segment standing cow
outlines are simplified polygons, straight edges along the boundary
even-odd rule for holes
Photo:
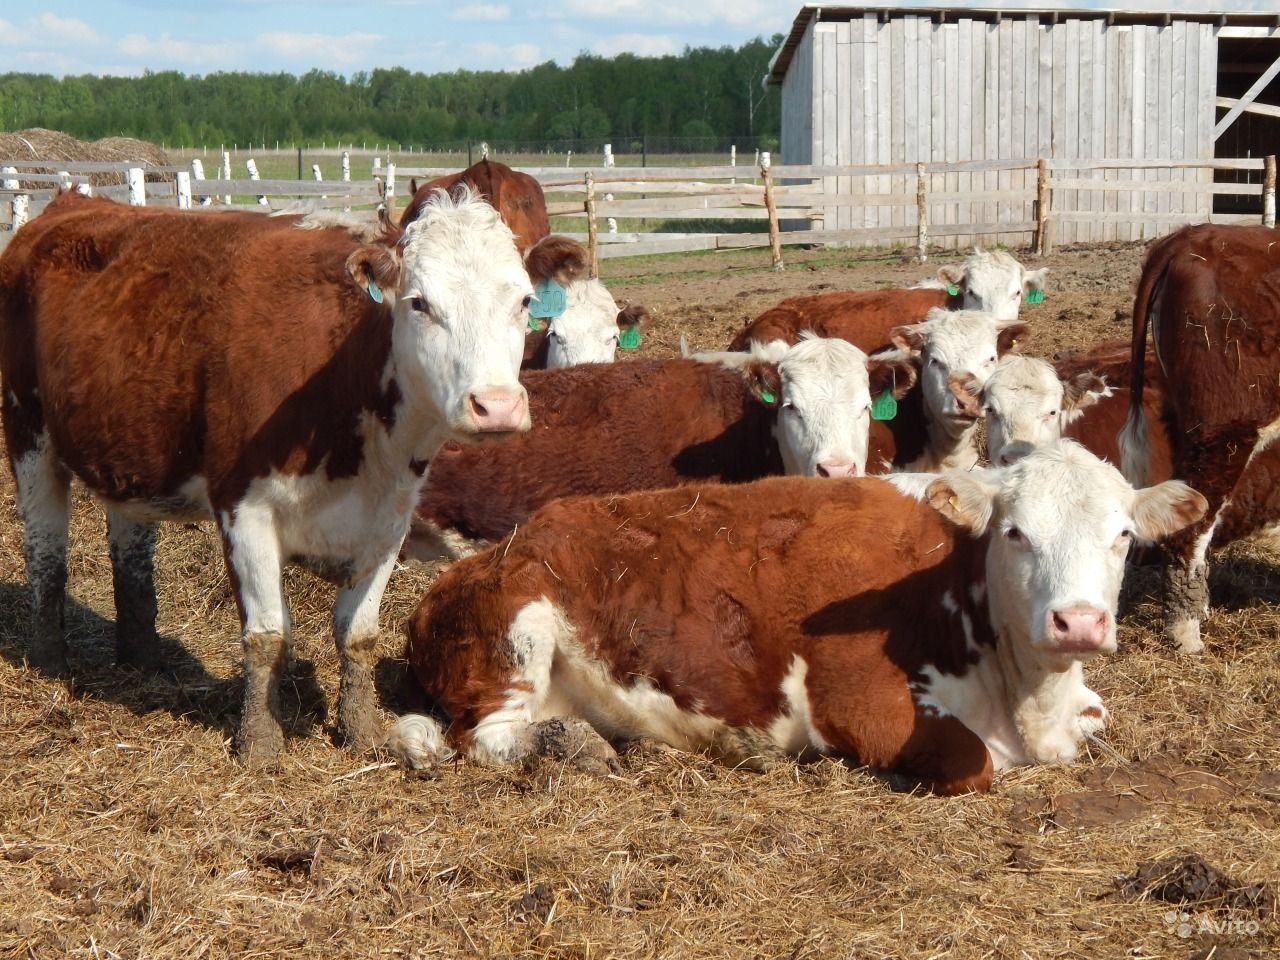
[[[237,749],[246,758],[273,758],[283,746],[278,686],[290,639],[290,618],[281,578],[283,564],[297,563],[338,585],[332,627],[341,662],[338,735],[358,750],[374,742],[377,726],[373,679],[379,603],[418,496],[427,462],[444,440],[528,430],[527,397],[517,378],[531,286],[509,230],[488,205],[473,198],[433,197],[416,222],[366,243],[340,228],[304,228],[306,221],[238,212],[207,214],[127,207],[65,193],[15,236],[0,258],[0,373],[3,377],[3,424],[21,512],[32,607],[31,662],[54,673],[66,670],[63,622],[70,479],[76,476],[106,507],[117,612],[117,658],[150,667],[159,660],[153,568],[156,520],[212,516],[218,525],[241,619],[245,685]]]
[[[605,739],[652,737],[684,749],[711,751],[731,763],[758,766],[779,755],[833,754],[948,794],[989,788],[993,773],[1022,763],[1069,761],[1107,719],[1101,699],[1083,683],[1082,662],[1116,647],[1115,614],[1125,557],[1133,537],[1156,539],[1183,528],[1204,513],[1204,498],[1178,481],[1135,492],[1113,468],[1069,441],[1060,441],[1003,470],[931,477],[921,504],[880,479],[771,479],[740,487],[706,486],[553,503],[491,551],[462,561],[440,576],[410,619],[408,657],[419,682],[451,719],[447,742],[435,720],[406,716],[393,729],[388,746],[412,765],[431,764],[456,750],[482,763],[515,763],[545,751],[600,771],[615,758]]]
[[[1146,374],[1145,351],[1149,326],[1166,385],[1164,410],[1172,445],[1173,471],[1207,497],[1209,513],[1169,546],[1172,557],[1166,577],[1165,624],[1167,634],[1184,653],[1203,650],[1200,622],[1208,613],[1207,559],[1211,544],[1224,545],[1280,520],[1280,446],[1275,442],[1280,433],[1280,235],[1272,228],[1197,224],[1155,242],[1149,249],[1136,295],[1133,317],[1131,409],[1121,440],[1126,475],[1140,483],[1145,475],[1150,445],[1142,399]]]

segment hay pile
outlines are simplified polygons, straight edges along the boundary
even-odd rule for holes
[[[0,133],[0,166],[4,160],[41,160],[75,162],[137,162],[145,168],[168,166],[172,162],[165,152],[149,142],[126,137],[109,137],[86,143],[61,132],[40,128],[32,128],[9,133]],[[118,185],[124,182],[124,174],[110,173],[89,173],[90,182],[95,186]],[[147,174],[147,181],[172,180],[172,174],[153,172]],[[29,182],[21,184],[34,189],[48,189],[49,184]],[[56,165],[30,172],[53,174],[59,172]]]

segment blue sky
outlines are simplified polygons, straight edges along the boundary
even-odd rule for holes
[[[145,70],[177,70],[188,74],[233,71],[302,73],[315,67],[348,75],[359,70],[397,66],[424,73],[465,69],[519,69],[552,59],[565,65],[584,49],[607,56],[626,51],[645,56],[679,52],[684,46],[735,44],[788,29],[800,4],[762,0],[555,0],[524,4],[502,0],[305,0],[46,0],[31,4],[0,0],[0,72],[136,75]]]

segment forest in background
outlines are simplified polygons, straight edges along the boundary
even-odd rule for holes
[[[282,142],[306,147],[338,142],[390,142],[408,145],[445,145],[473,140],[532,142],[612,139],[626,145],[644,138],[738,138],[743,146],[776,147],[780,129],[779,89],[761,87],[769,59],[783,37],[757,38],[738,47],[687,48],[679,55],[640,57],[626,53],[607,58],[583,52],[566,68],[550,62],[520,72],[478,71],[426,74],[397,67],[345,75],[316,69],[299,76],[285,73],[212,73],[204,76],[152,71],[138,77],[64,76],[16,73],[0,74],[0,131],[46,126],[87,140],[107,136],[131,136],[170,146]]]

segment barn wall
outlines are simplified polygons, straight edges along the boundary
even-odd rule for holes
[[[784,131],[800,129],[797,111],[812,117],[811,163],[836,164],[1038,158],[1211,159],[1218,46],[1212,25],[1177,20],[1167,26],[1109,25],[1102,19],[1065,19],[1053,25],[1033,17],[988,22],[964,17],[942,25],[925,16],[899,15],[881,22],[874,13],[849,21],[811,24],[784,81]],[[1144,195],[1079,190],[1054,192],[1053,210],[1081,212],[1083,220],[1056,225],[1055,242],[1148,238],[1170,230],[1175,222],[1141,218],[1144,213],[1203,220],[1211,210],[1210,194],[1193,190]],[[1033,220],[1034,170],[993,173],[953,173],[931,177],[932,192],[1027,191],[1027,201],[939,202],[929,210],[931,224],[1024,223]],[[912,225],[917,221],[914,206],[867,205],[828,207],[815,229]],[[832,178],[826,185],[843,193],[914,193],[914,177]],[[1117,172],[1065,174],[1077,178],[1175,180],[1195,184],[1212,180],[1206,172]],[[807,110],[800,95],[785,99],[793,76],[810,78],[813,94]],[[1010,243],[1026,242],[1026,233],[989,238]],[[960,236],[952,244],[973,242]]]
[[[813,24],[808,27],[801,45],[797,49],[781,85],[782,124],[781,157],[775,161],[794,164],[809,164],[813,162],[814,113],[813,107],[813,55],[812,40]]]

